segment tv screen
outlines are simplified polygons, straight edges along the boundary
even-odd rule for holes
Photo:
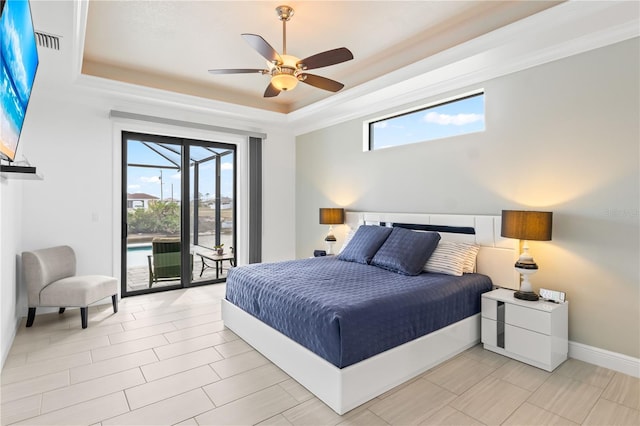
[[[2,7],[0,19],[0,156],[13,162],[15,156],[39,61],[29,2],[25,0],[7,0],[0,3]]]

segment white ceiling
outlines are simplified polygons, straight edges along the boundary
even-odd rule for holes
[[[241,32],[259,34],[278,51],[282,53],[282,24],[276,16],[275,7],[284,3],[295,8],[295,14],[287,26],[287,52],[301,58],[338,47],[346,47],[354,53],[354,60],[312,72],[345,83],[345,91],[457,45],[560,3],[541,1],[183,1],[118,1],[90,0],[89,4],[82,62],[83,74],[273,111],[288,113],[327,98],[333,93],[302,84],[290,92],[283,92],[278,97],[264,99],[262,95],[269,82],[269,77],[256,74],[226,75],[211,75],[206,70],[217,68],[265,68],[265,60],[240,37]]]

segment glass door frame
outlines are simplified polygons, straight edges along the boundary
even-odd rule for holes
[[[191,159],[190,152],[192,146],[196,146],[231,151],[233,155],[233,170],[232,181],[233,195],[232,200],[233,234],[232,238],[233,247],[237,247],[237,191],[238,187],[237,176],[238,153],[236,144],[170,136],[156,135],[143,132],[123,130],[121,134],[121,207],[121,259],[120,268],[122,297],[152,293],[224,282],[227,278],[211,279],[193,282],[192,259],[193,254],[191,249],[181,250],[181,274],[180,283],[136,290],[129,290],[127,284],[127,264],[128,230],[127,216],[128,206],[127,200],[128,188],[128,141],[136,137],[143,138],[145,142],[170,144],[180,148],[180,170],[187,173],[181,172],[180,187],[180,237],[181,247],[190,248],[193,243],[190,238],[192,219],[195,219],[194,236],[198,229],[196,215],[198,210],[194,209],[194,218],[190,209],[191,199],[191,189],[199,196],[198,185],[197,167],[198,161]],[[215,222],[216,244],[219,243],[221,225],[220,220],[220,187],[221,173],[219,157],[216,163],[216,217]],[[195,187],[191,188],[191,173],[190,169],[192,165],[196,165],[194,172]],[[197,206],[198,198],[194,197],[194,206]],[[237,253],[233,256],[237,263]]]

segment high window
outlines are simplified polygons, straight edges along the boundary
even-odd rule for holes
[[[365,144],[365,150],[375,150],[471,133],[485,131],[484,92],[481,91],[436,103],[428,106],[380,118],[366,122],[365,130],[368,134]]]

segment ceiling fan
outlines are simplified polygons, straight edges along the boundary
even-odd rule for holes
[[[254,34],[241,34],[245,41],[267,60],[267,69],[213,69],[208,72],[212,74],[236,74],[257,73],[271,76],[271,81],[264,93],[264,97],[275,97],[282,91],[288,91],[294,89],[299,81],[321,89],[336,92],[343,88],[345,84],[320,76],[308,73],[305,71],[337,64],[353,59],[353,55],[348,49],[343,47],[323,52],[301,59],[286,53],[286,22],[290,20],[294,13],[294,9],[285,5],[276,7],[276,12],[283,25],[283,54],[281,55],[266,41],[261,36]]]

